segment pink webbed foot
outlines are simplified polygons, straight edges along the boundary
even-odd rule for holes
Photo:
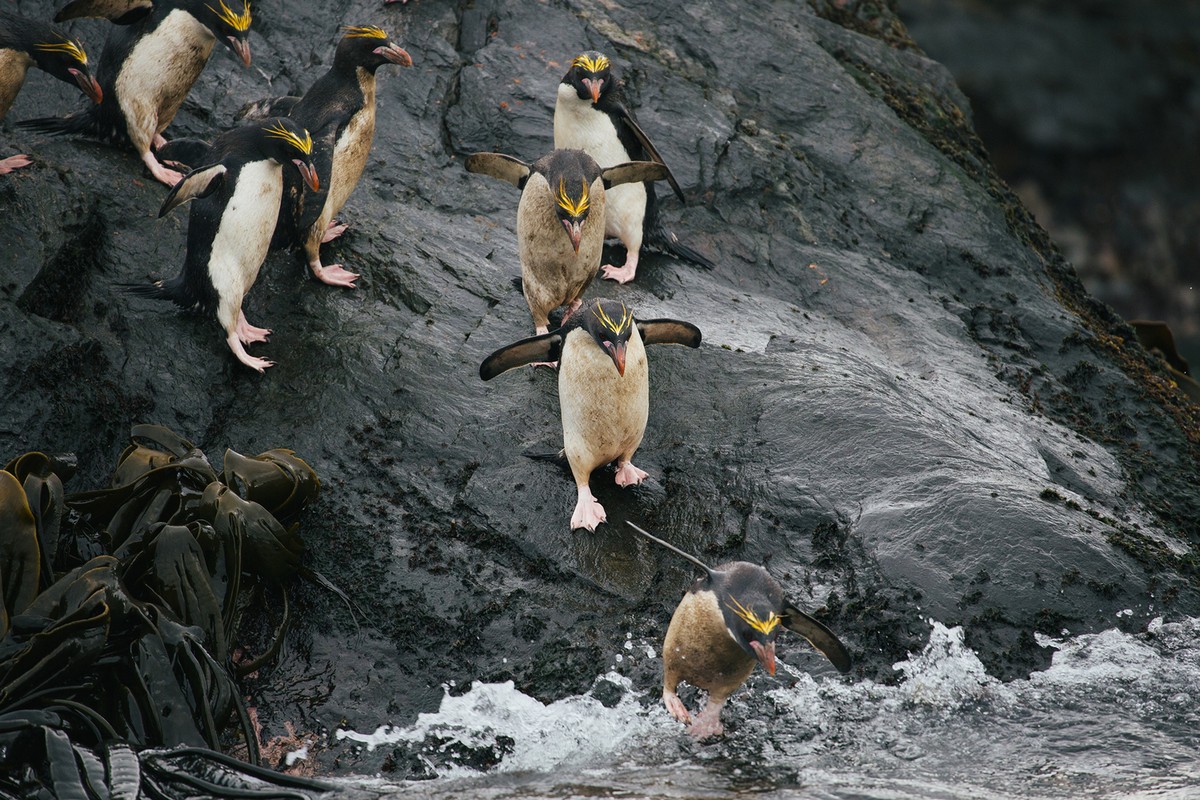
[[[321,243],[327,243],[341,236],[348,228],[348,224],[339,223],[335,220],[330,222],[322,236]]]
[[[185,176],[181,173],[163,166],[151,152],[148,151],[141,156],[144,163],[150,171],[154,178],[168,186],[173,187]]]
[[[571,521],[571,529],[585,528],[590,531],[594,531],[596,526],[606,521],[606,515],[602,506],[593,496],[588,487],[585,485],[578,487],[578,500]]]
[[[354,282],[360,275],[345,270],[340,264],[323,266],[318,262],[310,263],[310,267],[315,277],[322,282],[328,285],[346,288],[355,288]]]
[[[560,325],[565,324],[572,314],[582,306],[583,302],[581,298],[578,298],[568,305],[560,323]]]
[[[686,725],[691,723],[691,717],[683,703],[675,693],[664,689],[663,694],[663,701],[669,713],[678,721]]]
[[[557,369],[558,365],[558,361],[552,362],[532,362],[528,365],[535,368],[538,367],[547,367],[553,369]],[[539,326],[535,328],[535,336],[543,335],[549,332],[547,326]]]
[[[602,265],[603,278],[616,281],[621,284],[627,283],[633,280],[635,276],[639,258],[638,252],[634,251],[629,251],[624,265],[620,267],[612,265]]]
[[[249,344],[257,342],[266,342],[269,335],[272,331],[269,329],[259,328],[251,325],[245,317],[240,311],[235,332],[239,340],[245,344]]]
[[[625,487],[638,484],[648,477],[648,473],[636,467],[629,460],[618,464],[618,468],[615,475],[615,481],[618,486]]]
[[[0,175],[6,174],[23,167],[27,166],[32,163],[32,159],[27,155],[23,154],[19,154],[0,160]]]
[[[697,715],[687,731],[690,735],[698,741],[711,737],[721,735],[725,732],[720,716],[724,703],[714,703],[710,699],[704,709]]]
[[[243,364],[262,373],[265,369],[274,365],[273,361],[254,357],[248,354],[235,331],[227,336],[227,343],[236,358]]]

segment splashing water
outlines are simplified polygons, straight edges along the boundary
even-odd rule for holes
[[[1080,797],[1180,800],[1197,796],[1200,779],[1200,618],[1166,623],[1159,618],[1141,635],[1113,631],[1038,641],[1057,650],[1049,669],[1006,684],[991,676],[963,640],[963,631],[931,621],[930,641],[922,651],[894,665],[900,679],[896,685],[813,676],[784,666],[779,673],[795,682],[785,687],[759,674],[726,707],[727,737],[715,743],[694,744],[651,696],[639,693],[628,679],[611,671],[596,681],[620,688],[620,700],[606,705],[593,692],[546,705],[517,691],[512,684],[477,684],[460,696],[445,695],[440,709],[407,727],[383,727],[370,734],[339,730],[338,738],[370,747],[401,744],[423,746],[427,753],[488,750],[494,762],[480,767],[446,757],[434,766],[437,779],[395,787],[395,796],[512,798],[609,796],[730,798],[750,792],[771,796],[889,800],[932,798],[991,800]]]

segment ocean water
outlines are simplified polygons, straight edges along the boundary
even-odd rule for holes
[[[1153,620],[1144,632],[1129,634],[1116,629],[1041,641],[1057,650],[1049,669],[1006,684],[988,674],[974,652],[963,644],[962,630],[932,621],[928,646],[896,665],[896,684],[804,673],[783,665],[774,681],[760,674],[726,706],[727,736],[709,743],[694,743],[654,697],[645,696],[616,672],[601,673],[592,692],[546,705],[520,692],[511,684],[476,684],[460,695],[446,694],[437,712],[421,715],[412,726],[338,731],[336,747],[397,747],[421,760],[433,779],[390,783],[376,775],[343,779],[344,784],[395,798],[712,798],[759,797],[885,800],[1046,798],[1200,798],[1200,619]],[[612,659],[656,659],[653,643],[631,641]]]

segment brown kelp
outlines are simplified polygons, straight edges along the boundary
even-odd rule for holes
[[[255,787],[270,786],[274,796],[296,796],[279,787],[321,789],[320,785],[259,769],[257,744],[236,679],[237,670],[261,665],[276,652],[287,627],[286,583],[299,573],[304,549],[297,518],[319,493],[320,483],[314,471],[290,450],[275,449],[250,458],[227,449],[221,474],[215,471],[199,448],[164,427],[137,425],[107,488],[66,495],[63,485],[75,471],[72,458],[33,452],[17,457],[0,472],[0,797],[47,793],[60,797],[135,797],[139,788],[150,797],[245,795]],[[263,655],[235,665],[239,627],[251,594],[269,588],[283,596],[281,621]],[[243,741],[252,766],[223,756],[218,752],[229,728]]]

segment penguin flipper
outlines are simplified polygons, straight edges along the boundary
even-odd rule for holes
[[[662,162],[647,161],[630,161],[601,170],[606,190],[620,184],[662,180],[670,177],[670,171]]]
[[[563,337],[558,331],[524,339],[496,350],[481,363],[480,376],[482,380],[487,381],[508,370],[536,362],[558,361],[561,352]]]
[[[640,321],[636,323],[644,345],[659,344],[680,344],[695,348],[700,346],[702,335],[698,327],[690,323],[678,320],[666,319],[655,319],[653,320]]]
[[[466,159],[465,166],[469,172],[488,175],[510,183],[522,190],[531,171],[530,165],[513,157],[498,153],[476,153]]]
[[[244,104],[235,115],[235,119],[241,121],[263,121],[271,117],[289,116],[294,107],[303,98],[290,95],[281,97],[270,98],[251,102]]]
[[[105,18],[119,25],[127,25],[135,22],[150,13],[154,5],[153,0],[73,0],[55,14],[54,21],[59,22],[82,17]]]
[[[627,107],[622,103],[616,103],[613,109],[624,123],[637,141],[645,150],[651,160],[660,164],[666,169],[665,177],[676,195],[683,204],[686,200],[681,188],[662,157],[648,137],[640,127]]]
[[[215,164],[192,170],[175,185],[166,197],[158,215],[160,219],[176,207],[191,200],[205,197],[218,189],[223,184],[226,167],[222,164]]]
[[[165,145],[157,150],[155,154],[160,162],[169,165],[174,164],[183,167],[185,171],[191,170],[194,165],[205,164],[208,160],[211,147],[209,142],[198,138],[184,137],[171,140]]]
[[[819,621],[797,608],[789,602],[785,601],[783,610],[782,625],[806,639],[814,648],[823,655],[843,674],[851,669],[851,660],[848,651],[833,632]]]

